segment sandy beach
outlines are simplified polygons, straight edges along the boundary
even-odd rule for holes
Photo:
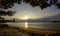
[[[49,35],[53,34],[60,33],[60,30],[47,30],[39,29],[29,28],[17,27],[13,26],[9,25],[11,26],[4,25],[0,25],[0,36],[36,36],[45,35]],[[3,26],[3,27],[2,28],[2,26]]]

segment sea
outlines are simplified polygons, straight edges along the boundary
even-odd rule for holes
[[[55,30],[60,30],[60,23],[56,22],[6,22],[8,23],[4,23],[6,24],[14,26],[22,27],[27,28],[33,28],[38,29],[42,29]]]

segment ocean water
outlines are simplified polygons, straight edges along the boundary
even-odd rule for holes
[[[32,28],[41,29],[45,29],[56,30],[60,30],[60,23],[47,22],[7,22],[9,23],[4,23],[6,24],[14,26],[22,27],[27,28]]]

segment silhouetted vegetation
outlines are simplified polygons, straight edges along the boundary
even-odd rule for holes
[[[5,15],[11,16],[16,12],[10,11],[6,11],[8,12],[1,10],[0,11],[0,15],[3,16],[7,16]]]
[[[13,4],[16,3],[20,4],[22,0],[0,0],[0,8],[6,9],[11,8],[15,5]]]
[[[56,6],[60,9],[60,3],[57,3],[58,0],[51,0],[49,1],[50,3],[49,2],[48,4],[48,0],[24,0],[22,1],[26,3],[30,3],[30,5],[34,7],[36,6],[40,6],[41,9],[48,8],[46,7],[51,7],[51,5],[55,5]]]
[[[15,5],[13,4],[16,3],[21,4],[22,1],[26,3],[30,3],[31,6],[35,7],[36,6],[40,6],[41,10],[42,9],[46,8],[52,5],[56,5],[59,9],[60,7],[60,3],[58,3],[58,0],[51,0],[49,1],[50,3],[49,2],[48,4],[48,0],[0,0],[0,8],[6,9],[11,8]]]
[[[15,11],[10,10],[6,11],[0,10],[0,18],[0,22],[5,22],[5,21],[4,17],[1,17],[2,16],[8,16],[6,15],[10,16],[14,16],[12,15],[15,14]]]

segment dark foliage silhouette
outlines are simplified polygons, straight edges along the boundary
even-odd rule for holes
[[[26,3],[29,3],[32,7],[39,6],[40,6],[41,10],[42,9],[46,8],[52,5],[56,5],[59,9],[60,7],[60,3],[57,3],[58,0],[50,0],[50,3],[48,3],[48,0],[0,0],[0,8],[6,9],[11,8],[15,5],[13,4],[16,3],[21,4],[22,1]]]
[[[42,9],[52,6],[50,5],[56,5],[58,9],[59,8],[60,10],[60,3],[57,3],[58,0],[50,0],[50,3],[48,3],[48,0],[24,0],[22,1],[26,3],[30,3],[30,5],[34,7],[36,6],[40,6],[41,10]]]

